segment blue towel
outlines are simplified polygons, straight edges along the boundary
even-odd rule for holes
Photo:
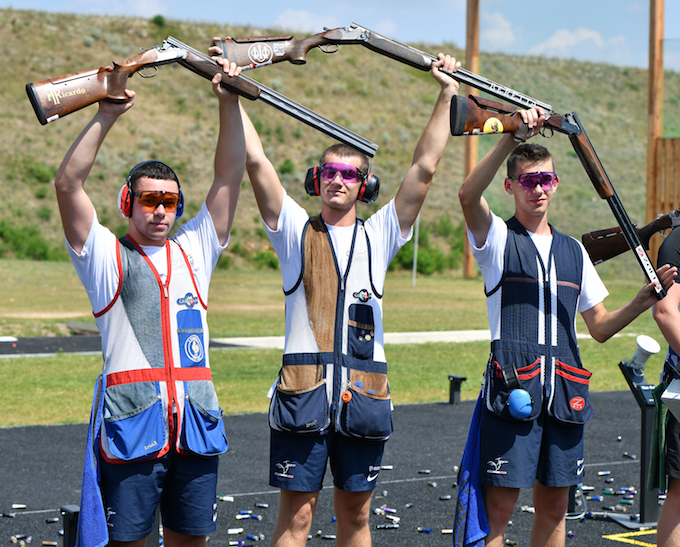
[[[95,385],[94,395],[87,440],[82,482],[81,496],[76,547],[102,547],[108,544],[109,538],[107,522],[99,484],[99,450],[100,430],[102,421],[105,386],[105,376],[100,374]]]
[[[458,492],[453,531],[453,547],[483,547],[490,530],[486,516],[479,477],[480,461],[480,425],[483,400],[483,393],[480,392],[473,415],[464,452],[460,466]]]

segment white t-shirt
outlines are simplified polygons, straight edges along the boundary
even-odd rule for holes
[[[118,289],[119,281],[119,273],[116,256],[117,238],[109,229],[99,223],[95,210],[93,222],[87,239],[81,252],[77,253],[66,239],[66,246],[77,273],[87,292],[93,311],[96,313],[104,309],[113,299]],[[228,243],[220,245],[211,216],[204,203],[198,215],[180,228],[172,239],[178,243],[187,255],[202,296],[207,299],[210,278],[221,253]],[[167,258],[165,246],[142,246],[163,281],[167,278]]]
[[[492,222],[483,247],[477,247],[472,233],[468,230],[468,238],[472,252],[482,272],[486,291],[490,290],[497,286],[501,279],[504,268],[504,256],[508,233],[507,224],[499,217],[492,213]],[[599,276],[587,252],[581,243],[574,239],[580,247],[584,257],[581,290],[577,307],[577,312],[582,313],[590,309],[605,299],[609,293]],[[497,291],[487,299],[487,309],[492,341],[498,339],[500,335],[500,304],[501,292]],[[535,245],[544,264],[547,264],[553,236],[542,236],[528,232]]]
[[[310,215],[284,192],[284,197],[281,211],[278,218],[276,230],[272,230],[264,223],[273,247],[279,261],[285,291],[292,288],[299,278],[301,267],[301,250],[300,245],[303,231]],[[389,265],[403,245],[409,241],[412,235],[412,228],[405,238],[401,237],[399,222],[393,199],[365,221],[364,226],[371,245],[371,266],[376,287],[382,292],[384,277]],[[352,240],[354,226],[337,228],[328,225],[341,273],[345,271]]]

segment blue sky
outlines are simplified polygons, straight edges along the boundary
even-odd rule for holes
[[[274,2],[270,0],[240,1],[170,0],[23,0],[19,3],[0,0],[0,7],[58,12],[87,13],[149,17],[160,14],[169,19],[252,25],[259,28],[285,28],[295,32],[320,32],[325,28],[341,27],[355,22],[398,41],[433,43],[452,42],[461,47],[465,44],[465,0],[344,0],[340,2]],[[480,0],[480,50],[487,51],[549,56],[646,68],[648,63],[649,0]],[[665,0],[665,68],[680,70],[680,0]]]

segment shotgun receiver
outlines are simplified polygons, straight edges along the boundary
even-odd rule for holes
[[[590,232],[582,235],[582,241],[594,264],[599,264],[609,259],[619,255],[628,250],[629,248],[620,227],[614,227]],[[675,210],[667,214],[660,215],[650,223],[640,228],[636,228],[637,234],[645,248],[649,250],[649,241],[654,234],[680,225],[680,210]]]
[[[128,100],[125,91],[128,78],[138,72],[143,77],[153,77],[158,72],[148,73],[147,69],[176,62],[210,81],[218,71],[223,73],[222,86],[250,100],[260,100],[309,125],[320,131],[373,157],[378,147],[370,141],[333,122],[246,76],[229,77],[215,60],[170,36],[164,41],[162,46],[149,49],[122,63],[114,63],[113,72],[103,67],[27,84],[26,91],[39,121],[44,125],[97,102],[107,100],[124,102]]]
[[[599,196],[607,201],[620,227],[623,236],[629,248],[633,250],[637,260],[649,282],[655,282],[656,297],[660,299],[667,294],[661,283],[633,224],[630,220],[603,167],[577,115],[573,112],[562,115],[550,111],[541,129],[543,136],[550,137],[554,131],[566,134]],[[478,135],[498,133],[511,133],[519,140],[524,140],[528,133],[528,129],[521,119],[520,114],[508,105],[494,101],[472,97],[466,98],[454,95],[451,107],[451,135]]]
[[[310,49],[317,47],[326,54],[335,53],[341,45],[361,45],[373,51],[423,71],[429,71],[436,57],[397,41],[390,39],[360,25],[353,23],[345,28],[328,29],[322,32],[297,41],[291,35],[283,36],[228,38],[212,44],[222,49],[223,56],[247,70],[285,61],[295,64],[306,64],[306,56]],[[449,75],[464,84],[483,90],[494,96],[524,108],[541,107],[547,110],[552,110],[551,106],[507,87],[461,68]]]

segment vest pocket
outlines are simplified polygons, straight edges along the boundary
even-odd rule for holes
[[[503,375],[502,367],[510,363],[514,364],[519,381],[520,387],[528,392],[532,401],[532,409],[528,416],[520,421],[529,421],[534,420],[539,416],[542,406],[542,358],[536,354],[519,351],[512,351],[495,348],[491,355],[487,368],[485,382],[485,397],[488,409],[496,415],[512,421],[517,421],[509,412],[507,403],[510,391]]]
[[[182,428],[182,444],[186,449],[195,454],[205,456],[213,456],[225,453],[229,447],[223,420],[223,409],[219,406],[212,382],[208,381],[185,382],[185,391],[184,420]]]
[[[270,406],[269,419],[270,425],[274,430],[300,433],[319,433],[328,428],[330,415],[326,383],[324,376],[324,365],[311,365],[284,365],[281,370],[278,382]]]
[[[160,451],[167,442],[163,408],[159,388],[157,382],[137,382],[106,387],[104,406],[104,424],[109,450],[113,456],[123,461],[127,461],[152,457]]]
[[[350,304],[349,309],[348,336],[348,354],[354,358],[371,360],[373,359],[374,339],[375,328],[374,323],[373,309],[370,305],[364,304]]]
[[[363,439],[383,441],[388,439],[393,432],[392,409],[391,397],[386,372],[371,372],[364,370],[352,368],[348,368],[346,389],[340,394],[338,428],[346,436]],[[386,367],[385,363],[374,363],[374,365],[382,365],[381,369]]]
[[[187,310],[180,310],[177,314],[177,327],[181,366],[188,367],[205,366],[205,358],[204,333],[200,311],[196,309],[189,309]]]
[[[593,418],[594,412],[589,396],[589,380],[592,373],[585,369],[569,365],[557,359],[555,365],[555,386],[551,404],[548,410],[550,415],[563,423],[580,424],[585,424]]]

